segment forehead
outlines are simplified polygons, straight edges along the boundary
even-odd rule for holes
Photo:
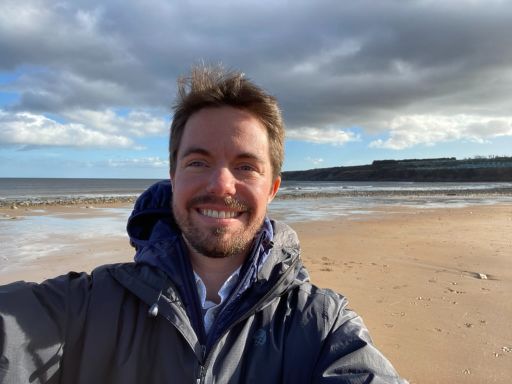
[[[267,131],[259,119],[254,116],[249,112],[242,109],[226,106],[214,107],[204,108],[191,115],[185,126],[178,153],[186,151],[191,147],[200,147],[206,149],[218,150],[222,149],[241,150],[254,152],[263,155],[268,155],[269,144]]]

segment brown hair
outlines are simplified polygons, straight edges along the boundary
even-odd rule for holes
[[[243,73],[225,70],[221,67],[199,66],[192,69],[190,76],[178,79],[178,93],[174,108],[174,115],[170,130],[169,155],[171,174],[176,170],[177,154],[186,123],[192,114],[204,108],[213,107],[229,106],[245,110],[258,118],[267,130],[269,141],[269,148],[274,180],[280,174],[284,156],[284,126],[277,100],[245,77]]]

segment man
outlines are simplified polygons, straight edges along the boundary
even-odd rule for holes
[[[38,284],[16,283],[0,289],[1,338],[0,381],[4,383],[250,383],[397,383],[402,382],[389,362],[375,349],[361,319],[347,308],[344,297],[312,285],[302,264],[296,234],[284,224],[266,218],[267,207],[278,191],[283,154],[284,129],[277,101],[240,74],[209,68],[194,69],[190,78],[181,82],[171,130],[170,149],[170,179],[156,184],[138,198],[128,224],[128,233],[136,251],[135,262],[99,267],[90,275],[73,273]]]

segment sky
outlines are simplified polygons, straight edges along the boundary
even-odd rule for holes
[[[278,98],[287,127],[284,171],[367,164],[374,160],[443,157],[512,156],[512,2],[493,0],[376,0],[213,1],[155,0],[141,1],[75,0],[1,0],[0,5],[0,177],[61,177],[166,178],[168,174],[168,133],[178,77],[187,74],[192,66],[203,63],[218,64],[240,72]]]

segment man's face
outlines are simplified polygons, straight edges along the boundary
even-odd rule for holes
[[[181,230],[188,245],[201,254],[210,257],[225,257],[246,254],[265,217],[268,204],[276,194],[280,184],[280,178],[273,180],[267,131],[260,121],[244,110],[225,106],[216,108],[204,108],[192,115],[187,121],[177,154],[175,173],[170,175],[173,188],[173,210],[176,221]]]

